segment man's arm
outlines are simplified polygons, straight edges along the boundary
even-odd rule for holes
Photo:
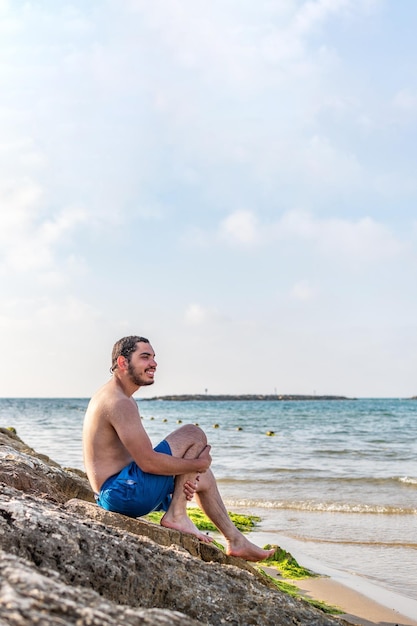
[[[206,446],[197,459],[186,459],[172,456],[154,451],[149,437],[142,423],[135,401],[127,398],[118,401],[110,421],[121,442],[136,463],[144,472],[161,475],[178,475],[196,472],[205,472],[211,465],[210,446]]]

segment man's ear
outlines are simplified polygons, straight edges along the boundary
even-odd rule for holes
[[[126,371],[128,368],[128,362],[127,358],[121,355],[117,358],[117,363],[119,370],[124,371]]]

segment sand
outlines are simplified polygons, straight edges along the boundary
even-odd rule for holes
[[[381,604],[361,593],[327,576],[292,581],[284,579],[288,582],[297,586],[301,594],[337,607],[346,612],[337,616],[350,623],[362,626],[417,626],[417,615],[415,619],[401,614],[396,608],[389,608],[389,594],[387,594],[387,605]],[[279,574],[275,568],[264,567],[265,571],[271,576],[280,578]]]
[[[341,617],[347,621],[363,626],[377,624],[380,626],[417,626],[417,621],[402,615],[395,609],[391,609],[378,603],[362,594],[343,585],[329,578],[317,578],[297,581],[297,585],[301,592],[312,598],[322,600],[327,603],[340,608],[346,612]]]

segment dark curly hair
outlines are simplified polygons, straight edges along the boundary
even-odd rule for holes
[[[130,362],[132,353],[134,353],[138,342],[146,343],[150,343],[148,339],[144,337],[138,336],[128,336],[122,338],[115,343],[113,347],[112,354],[112,364],[110,370],[113,373],[117,368],[117,360],[119,356],[123,356]]]

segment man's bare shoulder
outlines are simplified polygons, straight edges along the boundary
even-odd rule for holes
[[[118,418],[119,416],[128,414],[138,415],[138,409],[136,401],[131,397],[129,397],[111,380],[98,390],[91,399],[87,411],[87,417],[93,418],[106,419],[111,422]]]

